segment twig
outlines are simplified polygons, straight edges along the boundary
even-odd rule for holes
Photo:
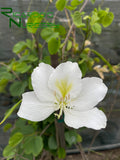
[[[71,24],[70,19],[68,14],[67,9],[65,9],[65,13],[68,20],[68,24],[70,28],[71,26]]]
[[[72,24],[65,39],[63,48],[62,49],[62,61],[64,58],[64,54],[66,46],[66,44],[73,29],[75,25],[74,24],[73,22]],[[85,0],[85,1],[82,7],[80,8],[79,12],[82,12],[85,7],[87,4],[89,0]]]
[[[31,7],[33,0],[31,0],[28,7],[27,12],[30,12]]]
[[[86,156],[82,146],[81,143],[78,143],[78,148],[81,154],[82,158],[82,160],[88,160],[88,158]]]
[[[42,136],[50,126],[52,123],[51,123],[49,124],[48,124],[40,134],[40,136]]]
[[[35,157],[33,157],[33,160],[35,160]]]
[[[21,81],[20,77],[12,70],[10,71],[14,74],[12,75],[16,75],[15,76],[19,81]],[[2,65],[8,68],[8,67],[4,62],[0,62],[0,65]]]
[[[95,133],[90,144],[88,151],[88,157],[90,153],[90,149],[94,143],[97,136],[98,136],[99,132],[100,131],[95,131]]]
[[[29,159],[22,156],[23,155],[15,154],[18,156],[22,159],[25,160],[29,160]]]
[[[54,23],[57,15],[59,11],[57,10],[54,15],[53,20],[52,18],[52,23]]]
[[[32,34],[32,38],[35,39],[35,45],[37,52],[38,56],[40,59],[41,61],[42,57],[42,53],[40,51],[39,47],[39,43],[35,35],[36,34]]]

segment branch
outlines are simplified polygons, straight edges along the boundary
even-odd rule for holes
[[[35,47],[38,55],[38,59],[39,57],[41,61],[42,58],[42,53],[40,51],[39,47],[39,43],[35,35],[36,34],[32,34],[32,38],[35,39]]]
[[[57,10],[54,15],[53,20],[52,18],[52,23],[54,23],[57,15],[59,11]]]
[[[13,76],[14,74],[16,78],[20,81],[21,81],[20,77],[16,74],[17,73],[12,70],[10,70],[13,74]],[[8,67],[4,62],[0,62],[0,65],[2,65],[8,68]]]
[[[48,124],[40,134],[40,136],[42,136],[50,126],[52,123],[51,123],[49,124]]]
[[[64,54],[66,46],[66,44],[73,29],[75,25],[74,24],[73,22],[72,24],[65,39],[63,48],[62,49],[62,61],[64,58]],[[85,7],[87,4],[89,0],[85,0],[85,1],[82,7],[80,8],[79,12],[82,12]]]

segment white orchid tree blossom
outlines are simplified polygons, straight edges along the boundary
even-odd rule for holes
[[[35,68],[31,76],[33,89],[34,91],[24,93],[22,101],[20,108],[18,112],[18,116],[32,121],[41,121],[49,117],[54,111],[59,111],[55,114],[59,119],[64,112],[64,120],[67,125],[76,129],[83,127],[91,128],[97,130],[101,129],[106,127],[107,118],[103,112],[95,107],[99,102],[103,100],[107,92],[107,86],[103,83],[102,79],[96,77],[88,78],[81,78],[82,74],[77,63],[73,63],[68,61],[69,62],[62,63],[55,68],[55,69],[49,65],[44,63],[40,63],[38,67]]]

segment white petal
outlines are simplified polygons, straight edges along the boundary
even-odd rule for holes
[[[33,72],[31,77],[32,81],[32,85],[35,92],[35,93],[41,102],[50,102],[51,100],[51,103],[54,99],[54,96],[52,90],[51,91],[48,87],[48,81],[50,74],[55,70],[49,65],[44,63],[40,63],[38,67],[35,68]]]
[[[81,128],[79,127],[84,127],[91,128],[97,130],[101,129],[106,127],[106,124],[107,120],[105,114],[100,110],[96,108],[95,108],[93,109],[92,109],[88,111],[83,112],[72,110],[74,109],[65,109],[64,114],[65,112],[65,118],[64,120],[67,125],[76,129]]]
[[[34,92],[27,92],[23,94],[23,97],[21,105],[19,110],[17,114],[18,114],[19,117],[29,120],[34,121],[41,121],[45,119],[51,115],[54,111],[55,110],[54,105],[55,104],[47,103],[41,103]]]
[[[54,90],[58,95],[63,96],[63,92],[65,93],[69,92],[70,96],[74,98],[75,97],[79,95],[81,88],[81,82],[80,84],[82,74],[79,68],[77,63],[73,63],[68,61],[69,62],[62,63],[58,66],[56,68],[50,76],[48,83],[49,87],[50,88]],[[61,92],[60,88],[62,88],[62,93]],[[60,87],[57,86],[59,85]]]
[[[80,94],[78,98],[74,99],[71,103],[71,106],[73,106],[77,109],[81,111],[89,110],[90,109],[97,105],[99,102],[103,100],[107,92],[107,88],[105,84],[103,83],[102,79],[95,77],[91,77],[93,78],[83,78],[81,81],[82,85],[82,89]]]

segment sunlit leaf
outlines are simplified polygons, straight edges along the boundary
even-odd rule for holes
[[[9,141],[9,145],[12,147],[14,147],[18,145],[23,139],[23,134],[19,132],[16,133],[12,136],[10,137]]]
[[[59,32],[55,32],[53,28],[47,27],[48,28],[44,28],[41,32],[41,37],[45,40],[47,41],[45,42],[49,42],[52,38],[58,38],[59,36]]]
[[[57,0],[56,2],[56,6],[57,10],[62,11],[64,9],[67,2],[67,0]]]
[[[42,18],[40,13],[35,11],[33,12],[32,13],[29,17],[27,23],[27,31],[31,33],[37,33],[35,32],[39,29],[37,28],[40,28],[40,22],[41,22],[43,18]]]
[[[13,52],[17,54],[25,50],[27,46],[25,42],[23,41],[22,41],[18,42],[18,43],[14,45],[13,50]]]

